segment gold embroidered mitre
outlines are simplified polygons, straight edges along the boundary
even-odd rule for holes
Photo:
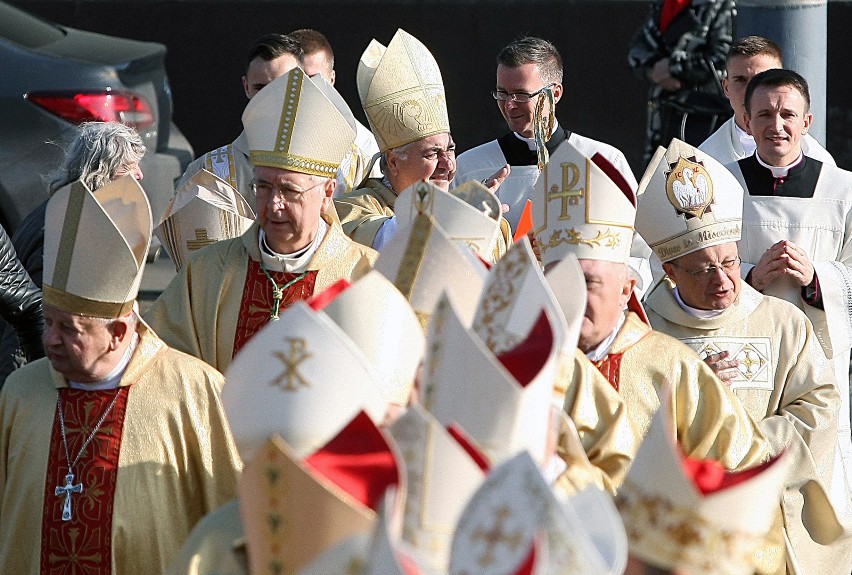
[[[164,212],[163,219],[153,232],[164,245],[178,272],[193,252],[221,240],[241,236],[254,222],[255,214],[243,196],[229,184],[212,173],[202,169],[191,177],[175,194]]]
[[[744,190],[734,175],[720,163],[707,154],[677,139],[673,139],[667,150],[660,149],[646,170],[639,187],[639,205],[634,226],[661,260],[666,262],[701,249],[740,240]]]
[[[578,259],[600,260],[627,264],[629,260],[635,215],[635,203],[632,190],[620,172],[598,152],[590,159],[566,140],[555,150],[535,184],[532,195],[533,217],[536,241],[541,251],[541,260],[544,265],[560,260],[568,253],[574,253]]]
[[[362,105],[381,151],[385,151],[432,135],[450,132],[443,82],[439,68],[433,56],[421,42],[401,29],[396,32],[387,48],[373,39],[362,55],[357,72],[357,84]]]
[[[688,465],[679,445],[675,443],[673,427],[669,414],[670,392],[665,390],[661,401],[662,407],[657,411],[617,497],[617,504],[626,528],[631,554],[657,567],[689,572],[695,575],[750,575],[755,572],[760,556],[759,550],[764,546],[780,504],[789,458],[783,454],[756,468],[737,473],[724,472],[718,463],[695,461]],[[718,466],[719,470],[711,473],[702,472],[706,466]],[[700,481],[699,476],[713,478]]]
[[[300,68],[296,68],[269,83],[250,100],[243,114],[242,119],[248,140],[251,160],[255,166],[266,166],[330,178],[334,178],[340,164],[351,149],[355,136],[351,113],[341,97],[319,76],[315,78],[308,77]]]
[[[136,299],[152,234],[152,216],[147,197],[139,184],[131,175],[117,179],[92,193],[80,180],[58,190],[48,201],[45,220],[43,291],[45,304],[79,315],[107,318],[118,318],[130,312]]]

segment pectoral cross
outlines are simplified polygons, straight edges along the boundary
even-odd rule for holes
[[[69,473],[65,476],[66,484],[63,486],[56,486],[55,491],[55,495],[59,496],[64,495],[65,499],[63,506],[62,517],[62,521],[70,521],[72,517],[72,493],[83,493],[83,487],[82,483],[73,484],[74,477],[74,473]]]

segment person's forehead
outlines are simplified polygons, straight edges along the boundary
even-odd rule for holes
[[[285,53],[271,60],[265,60],[260,56],[256,56],[251,62],[248,69],[248,74],[258,74],[270,71],[278,72],[278,75],[282,75],[297,67],[299,64],[298,59],[290,53]]]
[[[61,322],[78,326],[90,326],[101,323],[97,319],[69,312],[55,307],[48,304],[43,304],[43,309],[45,317],[55,322]]]
[[[744,55],[737,55],[730,58],[727,64],[728,73],[745,73],[750,72],[751,76],[770,69],[777,69],[782,67],[782,63],[776,58],[768,54],[757,54],[752,56]]]
[[[738,255],[738,250],[736,242],[727,242],[725,243],[700,249],[685,255],[678,259],[680,262],[695,263],[715,262],[724,259],[729,259]]]
[[[286,169],[269,166],[257,166],[254,168],[256,181],[262,181],[272,183],[287,183],[302,184],[312,181],[312,177],[307,174]]]
[[[497,77],[498,87],[511,87],[511,85],[524,84],[543,84],[543,80],[538,65],[534,63],[529,63],[516,67],[512,67],[502,64],[498,64],[497,71]],[[503,86],[504,82],[508,86]]]
[[[444,150],[454,144],[452,137],[449,133],[442,133],[423,138],[413,143],[413,148],[421,150]]]
[[[793,85],[773,86],[762,85],[755,88],[752,97],[752,102],[756,101],[766,105],[768,107],[774,107],[773,102],[782,101],[785,108],[788,108],[801,105],[804,108],[804,97],[800,91]]]

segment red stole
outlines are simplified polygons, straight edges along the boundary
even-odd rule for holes
[[[661,33],[665,33],[666,30],[671,23],[677,16],[682,11],[691,4],[691,0],[664,0],[661,10],[659,29]]]
[[[248,267],[235,333],[233,354],[235,355],[251,338],[258,331],[269,321],[273,303],[273,287],[263,270],[259,262],[249,258]],[[305,273],[303,278],[288,286],[284,291],[279,311],[280,314],[290,305],[296,301],[308,299],[314,292],[317,270],[313,270]],[[277,285],[283,287],[303,274],[284,272],[269,272]]]
[[[117,393],[118,399],[73,469],[75,484],[82,484],[83,492],[71,494],[72,518],[68,521],[61,520],[65,496],[56,494],[56,488],[64,485],[69,463],[66,459],[59,418],[55,414],[50,445],[43,509],[40,571],[42,575],[107,575],[111,574],[112,515],[123,426],[130,387],[124,387],[113,390],[90,391],[67,388],[60,389],[69,455],[72,462]]]
[[[620,381],[620,366],[623,354],[621,353],[615,353],[613,354],[609,354],[601,360],[592,362],[610,383],[616,391],[619,391]]]

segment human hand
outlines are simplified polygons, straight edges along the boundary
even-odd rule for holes
[[[671,76],[670,69],[670,62],[667,57],[656,62],[651,69],[650,78],[652,82],[661,86],[664,90],[672,92],[679,90],[682,86],[681,82],[678,79]]]
[[[533,251],[537,261],[541,264],[542,259],[541,258],[541,250],[536,240],[535,234],[532,228],[527,234],[527,238],[528,238]]]
[[[750,283],[757,291],[762,291],[775,280],[783,276],[791,277],[799,286],[806,286],[811,284],[815,273],[813,265],[805,251],[794,243],[787,240],[782,240],[767,249],[755,267],[751,270]]]
[[[705,363],[711,368],[719,379],[726,385],[730,385],[730,381],[737,377],[740,373],[738,369],[740,362],[735,359],[729,359],[729,351],[722,351],[722,352],[711,354],[704,358]]]
[[[492,193],[496,194],[499,187],[505,180],[511,172],[510,164],[506,164],[491,176],[482,180],[481,183]]]

